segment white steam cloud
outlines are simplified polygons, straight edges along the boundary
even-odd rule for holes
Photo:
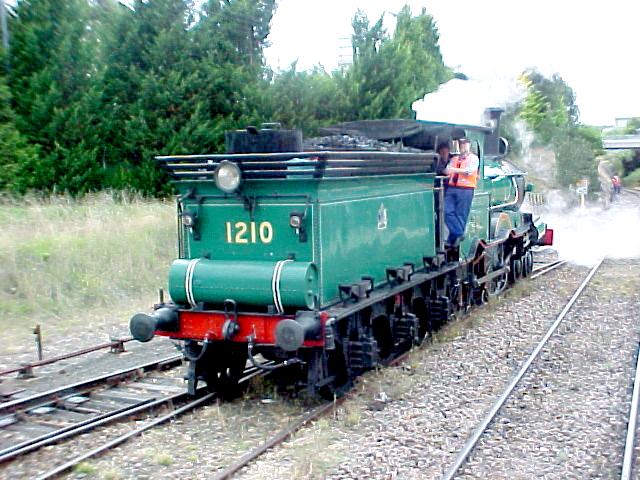
[[[544,214],[543,218],[550,228],[554,229],[554,247],[557,251],[560,258],[579,265],[592,265],[604,256],[618,259],[627,258],[640,258],[640,206],[632,205],[628,202],[614,204],[609,210],[596,207],[577,208],[562,210],[554,210]]]
[[[483,81],[471,79],[467,80],[453,79],[440,86],[437,91],[425,95],[423,99],[416,100],[412,105],[412,109],[416,112],[416,119],[419,120],[471,125],[485,125],[484,110],[490,107],[503,107],[508,103],[515,101],[523,95],[523,90],[515,79],[495,79]]]

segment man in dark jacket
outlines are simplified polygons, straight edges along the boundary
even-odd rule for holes
[[[450,152],[450,147],[449,142],[440,142],[437,147],[437,152],[439,156],[438,162],[436,166],[436,173],[439,177],[445,175],[444,170],[447,166],[452,156]]]

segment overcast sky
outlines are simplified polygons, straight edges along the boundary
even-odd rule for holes
[[[440,33],[440,42],[445,64],[479,81],[505,86],[505,98],[514,93],[506,84],[526,68],[535,67],[547,75],[557,71],[575,91],[583,123],[603,125],[613,123],[615,117],[640,116],[640,96],[637,89],[640,84],[640,62],[637,52],[640,36],[640,0],[613,0],[594,2],[571,0],[540,0],[524,2],[520,0],[431,0],[427,1],[403,0],[279,0],[269,39],[272,45],[267,51],[267,60],[272,67],[285,68],[297,58],[299,68],[309,68],[319,63],[329,70],[337,66],[341,55],[349,54],[350,21],[355,11],[361,7],[373,22],[386,10],[388,28],[393,29],[393,12],[397,12],[407,2],[417,14],[423,6],[434,16]]]

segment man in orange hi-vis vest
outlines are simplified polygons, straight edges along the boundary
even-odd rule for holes
[[[470,151],[470,141],[464,138],[459,140],[460,150],[460,155],[452,157],[444,172],[449,177],[445,197],[445,222],[449,231],[447,245],[456,246],[464,234],[477,182],[479,163],[478,157]]]

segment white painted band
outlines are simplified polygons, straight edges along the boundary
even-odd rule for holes
[[[192,260],[188,263],[185,278],[185,291],[187,300],[194,309],[197,305],[193,293],[193,275],[195,268],[196,264],[201,260],[199,258]]]
[[[272,280],[272,289],[274,304],[278,313],[284,313],[284,308],[282,302],[280,288],[280,283],[282,271],[285,264],[294,261],[290,259],[278,261],[274,267],[274,270]]]

